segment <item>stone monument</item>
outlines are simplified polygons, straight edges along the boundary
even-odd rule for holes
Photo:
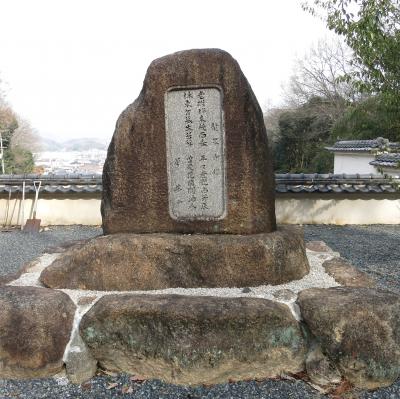
[[[119,117],[104,167],[102,209],[104,238],[90,243],[71,255],[60,258],[42,275],[42,281],[48,286],[55,288],[81,288],[99,290],[143,290],[173,287],[228,287],[283,283],[303,277],[309,269],[301,233],[292,228],[276,229],[275,212],[274,177],[262,112],[249,84],[236,61],[226,52],[214,49],[184,51],[155,60],[148,69],[140,96]],[[90,253],[98,253],[95,258]]]
[[[133,233],[253,234],[275,232],[274,180],[262,112],[250,87],[237,62],[226,52],[219,50],[193,50],[180,52],[153,61],[147,72],[142,90],[137,100],[126,109],[119,118],[104,167],[102,212],[104,234],[128,232]]]
[[[237,62],[226,52],[214,49],[182,51],[156,60],[150,65],[139,98],[123,112],[118,120],[104,168],[102,210],[104,235],[76,245],[61,253],[44,255],[25,267],[19,279],[0,289],[0,344],[0,377],[15,378],[53,375],[65,368],[70,381],[82,382],[93,376],[97,367],[183,384],[209,384],[235,380],[258,379],[307,372],[307,379],[329,391],[346,380],[357,387],[373,389],[393,383],[400,376],[400,297],[374,288],[374,282],[321,242],[309,243],[306,254],[302,233],[295,228],[276,228],[274,205],[274,178],[262,113],[253,93]]]

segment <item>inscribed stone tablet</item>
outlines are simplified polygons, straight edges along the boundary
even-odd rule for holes
[[[212,220],[222,219],[226,216],[225,148],[225,141],[224,122],[222,106],[222,94],[220,89],[215,87],[201,88],[194,88],[189,87],[169,90],[165,93],[165,104],[167,147],[167,161],[169,204],[169,212],[171,217],[176,220],[186,219],[191,220]]]
[[[276,229],[274,201],[275,185],[271,159],[262,111],[248,82],[236,61],[226,52],[216,49],[197,49],[179,52],[154,60],[148,68],[141,92],[137,99],[124,110],[118,119],[103,171],[102,212],[104,234],[127,233],[232,234],[246,235],[272,232]],[[197,113],[191,111],[188,132],[193,142],[191,146],[186,144],[186,106],[184,92],[191,91],[190,103]],[[201,108],[205,108],[206,131],[201,130],[199,125]],[[203,91],[205,106],[198,108],[196,98]],[[181,166],[192,155],[189,172]],[[205,155],[208,164],[202,164],[197,156]],[[200,146],[199,138],[207,138],[207,146]],[[173,169],[175,158],[182,158],[178,162],[177,170]],[[208,195],[202,205],[202,190]],[[212,144],[212,139],[219,139],[221,144]],[[196,196],[189,196],[193,190],[194,186]]]

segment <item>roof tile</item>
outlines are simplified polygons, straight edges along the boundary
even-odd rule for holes
[[[275,178],[276,182],[276,191],[278,194],[295,193],[318,193],[322,194],[329,193],[337,194],[344,193],[393,193],[400,192],[398,188],[400,179],[388,179],[381,175],[361,174],[276,174]],[[26,182],[25,193],[30,194],[35,192],[33,184],[34,181],[42,181],[41,193],[56,194],[80,194],[101,193],[102,189],[102,175],[78,175],[50,176],[26,175],[20,176],[4,175],[0,177],[0,194],[11,193],[19,196],[22,192],[22,182]]]

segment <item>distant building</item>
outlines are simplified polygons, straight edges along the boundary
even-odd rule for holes
[[[383,138],[377,138],[372,140],[361,140],[339,141],[335,143],[332,147],[326,147],[326,149],[334,153],[334,174],[386,174],[394,176],[399,176],[399,169],[398,165],[400,160],[400,143],[392,143],[388,140]]]
[[[107,153],[105,150],[93,149],[92,150],[76,151],[50,151],[40,152],[35,154],[35,166],[43,171],[43,174],[93,174],[102,173],[103,167]]]
[[[374,166],[382,174],[390,176],[400,178],[400,153],[385,153],[383,154],[377,155],[375,160],[371,161],[370,164]]]

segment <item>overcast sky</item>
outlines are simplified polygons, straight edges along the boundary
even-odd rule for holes
[[[237,59],[254,90],[260,104],[264,109],[267,103],[278,104],[282,97],[281,85],[290,75],[296,55],[300,56],[314,43],[328,33],[322,22],[301,10],[301,0],[145,0],[138,1],[132,0],[0,0],[0,77],[6,84],[7,98],[17,113],[29,120],[41,135],[60,141],[80,137],[94,137],[110,139],[117,118],[121,111],[136,98],[139,93],[147,67],[153,59],[180,50],[195,48],[217,47],[228,51]]]

